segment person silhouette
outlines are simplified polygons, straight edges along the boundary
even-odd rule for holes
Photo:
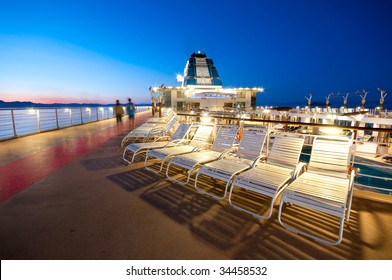
[[[119,101],[120,100],[116,100],[116,103],[114,107],[114,110],[113,110],[116,117],[117,127],[119,129],[121,125],[122,121],[122,116],[124,113],[123,107],[121,105]]]
[[[134,123],[136,107],[132,101],[132,99],[130,98],[128,98],[128,104],[126,106],[126,110],[128,115],[129,121],[129,126],[131,130],[134,128]]]

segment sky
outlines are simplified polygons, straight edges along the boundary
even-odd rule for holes
[[[313,102],[325,102],[325,97],[332,92],[331,104],[342,106],[343,96],[349,92],[348,105],[359,105],[361,99],[355,92],[364,90],[368,91],[367,100],[377,102],[380,97],[379,88],[387,91],[386,103],[392,102],[392,28],[392,1],[386,0],[327,1],[249,0],[151,1],[125,1],[117,0],[103,1],[81,0],[54,1],[38,0],[30,1],[10,0],[0,0],[0,101],[29,101],[43,103],[93,103],[112,104],[117,98],[124,104],[129,96],[136,103],[148,103],[150,99],[149,87],[164,84],[168,86],[181,86],[176,80],[176,74],[182,74],[187,60],[192,53],[200,51],[213,59],[224,87],[262,87],[266,90],[258,96],[258,103],[268,105],[293,105],[307,102],[305,97],[312,93]]]

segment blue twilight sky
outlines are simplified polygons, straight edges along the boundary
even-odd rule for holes
[[[201,51],[214,60],[224,87],[264,87],[265,91],[257,102],[267,105],[280,105],[306,103],[305,97],[312,93],[314,101],[325,102],[325,97],[331,92],[346,93],[364,89],[368,91],[368,101],[380,99],[378,87],[392,92],[392,1],[370,0],[345,1],[291,0],[252,0],[150,1],[126,1],[116,0],[104,1],[82,0],[53,1],[39,0],[29,1],[11,0],[0,0],[0,101],[29,101],[45,103],[59,102],[63,103],[76,102],[113,103],[117,98],[124,102],[131,96],[136,103],[149,102],[150,98],[148,87],[157,85],[178,86],[175,75],[183,72],[186,61],[193,52]],[[349,96],[349,105],[360,105],[360,96]],[[342,96],[331,99],[332,105],[341,106],[343,102]],[[392,93],[386,96],[386,102],[392,101]]]

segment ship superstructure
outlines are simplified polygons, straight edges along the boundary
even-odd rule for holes
[[[220,111],[229,110],[248,111],[256,108],[256,93],[263,92],[263,88],[259,87],[224,88],[216,67],[212,59],[207,57],[205,53],[198,52],[191,55],[186,64],[183,75],[179,75],[179,80],[182,84],[178,87],[163,86],[150,88],[151,93],[153,98],[153,102],[161,103],[165,107],[170,107],[178,111]]]

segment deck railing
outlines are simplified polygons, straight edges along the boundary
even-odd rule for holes
[[[27,109],[23,108],[0,109],[0,141],[3,140],[15,138],[26,135],[64,128],[72,126],[79,125],[114,118],[112,106],[102,106],[100,107],[80,107],[58,108],[35,108]],[[150,106],[136,106],[136,112],[140,112],[148,110]]]

